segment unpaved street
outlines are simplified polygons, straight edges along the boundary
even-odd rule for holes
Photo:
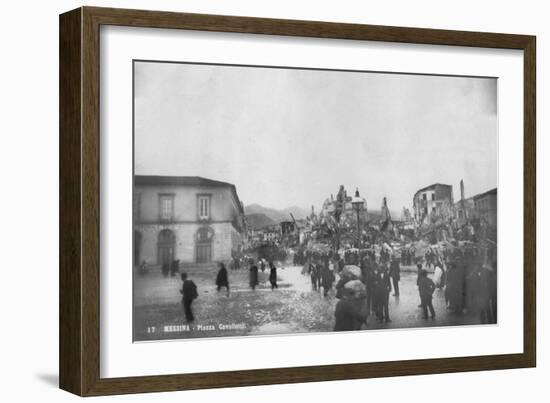
[[[185,269],[198,286],[199,296],[193,304],[196,321],[188,327],[185,323],[180,297],[181,280],[177,277],[164,277],[159,273],[152,272],[144,276],[136,276],[135,289],[135,340],[192,338],[201,337],[232,336],[332,331],[334,324],[334,310],[337,300],[333,289],[325,299],[321,292],[312,291],[309,276],[301,274],[302,268],[296,265],[278,269],[279,288],[272,291],[268,279],[268,270],[259,273],[260,285],[253,292],[248,286],[248,270],[229,271],[230,291],[228,296],[224,288],[218,293],[214,284],[216,268],[191,268]],[[376,329],[459,325],[480,323],[475,315],[456,315],[446,311],[443,290],[436,290],[434,297],[435,319],[422,319],[416,282],[416,272],[403,271],[400,284],[400,298],[390,295],[390,323],[378,324],[372,315],[363,330]]]

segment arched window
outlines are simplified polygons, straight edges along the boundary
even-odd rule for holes
[[[197,243],[210,243],[212,239],[213,235],[213,231],[210,228],[206,227],[201,227],[197,232]]]

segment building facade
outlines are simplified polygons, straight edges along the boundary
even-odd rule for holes
[[[205,264],[217,261],[228,261],[233,254],[241,251],[246,241],[246,224],[243,207],[233,184],[197,177],[155,176],[134,176],[134,204],[133,209],[134,231],[134,265],[144,261],[153,265],[169,264],[175,260],[191,264]]]
[[[413,197],[413,207],[415,220],[419,223],[425,223],[430,219],[440,219],[447,220],[453,217],[454,204],[453,199],[453,190],[452,185],[449,185],[436,183],[418,190]]]
[[[491,226],[497,226],[497,188],[493,189],[481,194],[479,194],[473,197],[475,209],[477,216]]]

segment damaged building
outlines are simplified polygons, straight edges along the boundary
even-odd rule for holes
[[[454,204],[453,199],[453,187],[450,185],[436,183],[418,190],[414,195],[413,200],[414,217],[419,224],[428,223],[437,220],[442,220],[447,221],[453,217]]]

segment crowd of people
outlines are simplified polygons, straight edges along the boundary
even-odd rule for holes
[[[349,249],[338,252],[316,252],[306,251],[297,259],[303,259],[302,274],[310,278],[312,291],[321,293],[326,298],[335,297],[338,301],[335,307],[335,331],[361,329],[371,317],[379,324],[391,322],[390,295],[398,299],[400,295],[400,286],[402,266],[407,266],[408,271],[416,266],[416,284],[419,300],[419,307],[423,319],[436,318],[436,312],[432,301],[435,290],[442,290],[448,314],[461,315],[465,313],[477,315],[480,323],[497,323],[496,270],[486,263],[480,250],[476,247],[456,248],[442,251],[430,249],[421,257],[416,256],[410,260],[400,250],[392,251],[383,248],[376,254],[373,249],[367,250]],[[248,287],[253,293],[260,283],[259,273],[268,271],[268,279],[271,290],[276,290],[278,286],[277,268],[272,260],[247,258]],[[193,322],[192,302],[198,295],[196,285],[188,278],[186,273],[181,273],[184,314],[188,322]],[[214,282],[218,292],[224,290],[229,297],[230,287],[228,270],[224,263],[220,263]],[[346,286],[351,282],[356,282],[355,288]]]
[[[468,314],[477,315],[480,324],[497,323],[496,269],[487,263],[482,252],[478,247],[456,247],[449,250],[439,251],[430,248],[422,257],[416,257],[409,262],[408,255],[405,260],[406,265],[411,262],[416,262],[417,279],[416,284],[423,319],[435,318],[436,314],[432,300],[436,289],[443,289],[447,314],[461,315]],[[343,275],[335,288],[342,290],[336,296],[341,299],[337,304],[335,311],[335,330],[356,330],[366,323],[369,316],[374,315],[378,323],[391,322],[389,308],[389,296],[392,290],[395,297],[399,299],[400,291],[399,287],[403,254],[398,251],[394,253],[381,253],[376,256],[368,251],[358,253],[354,251],[349,254],[343,253],[351,258],[347,263],[356,265],[358,260],[361,274],[358,279],[364,284],[364,293],[351,289],[345,289],[345,283],[351,280]],[[430,279],[430,272],[434,274]]]

